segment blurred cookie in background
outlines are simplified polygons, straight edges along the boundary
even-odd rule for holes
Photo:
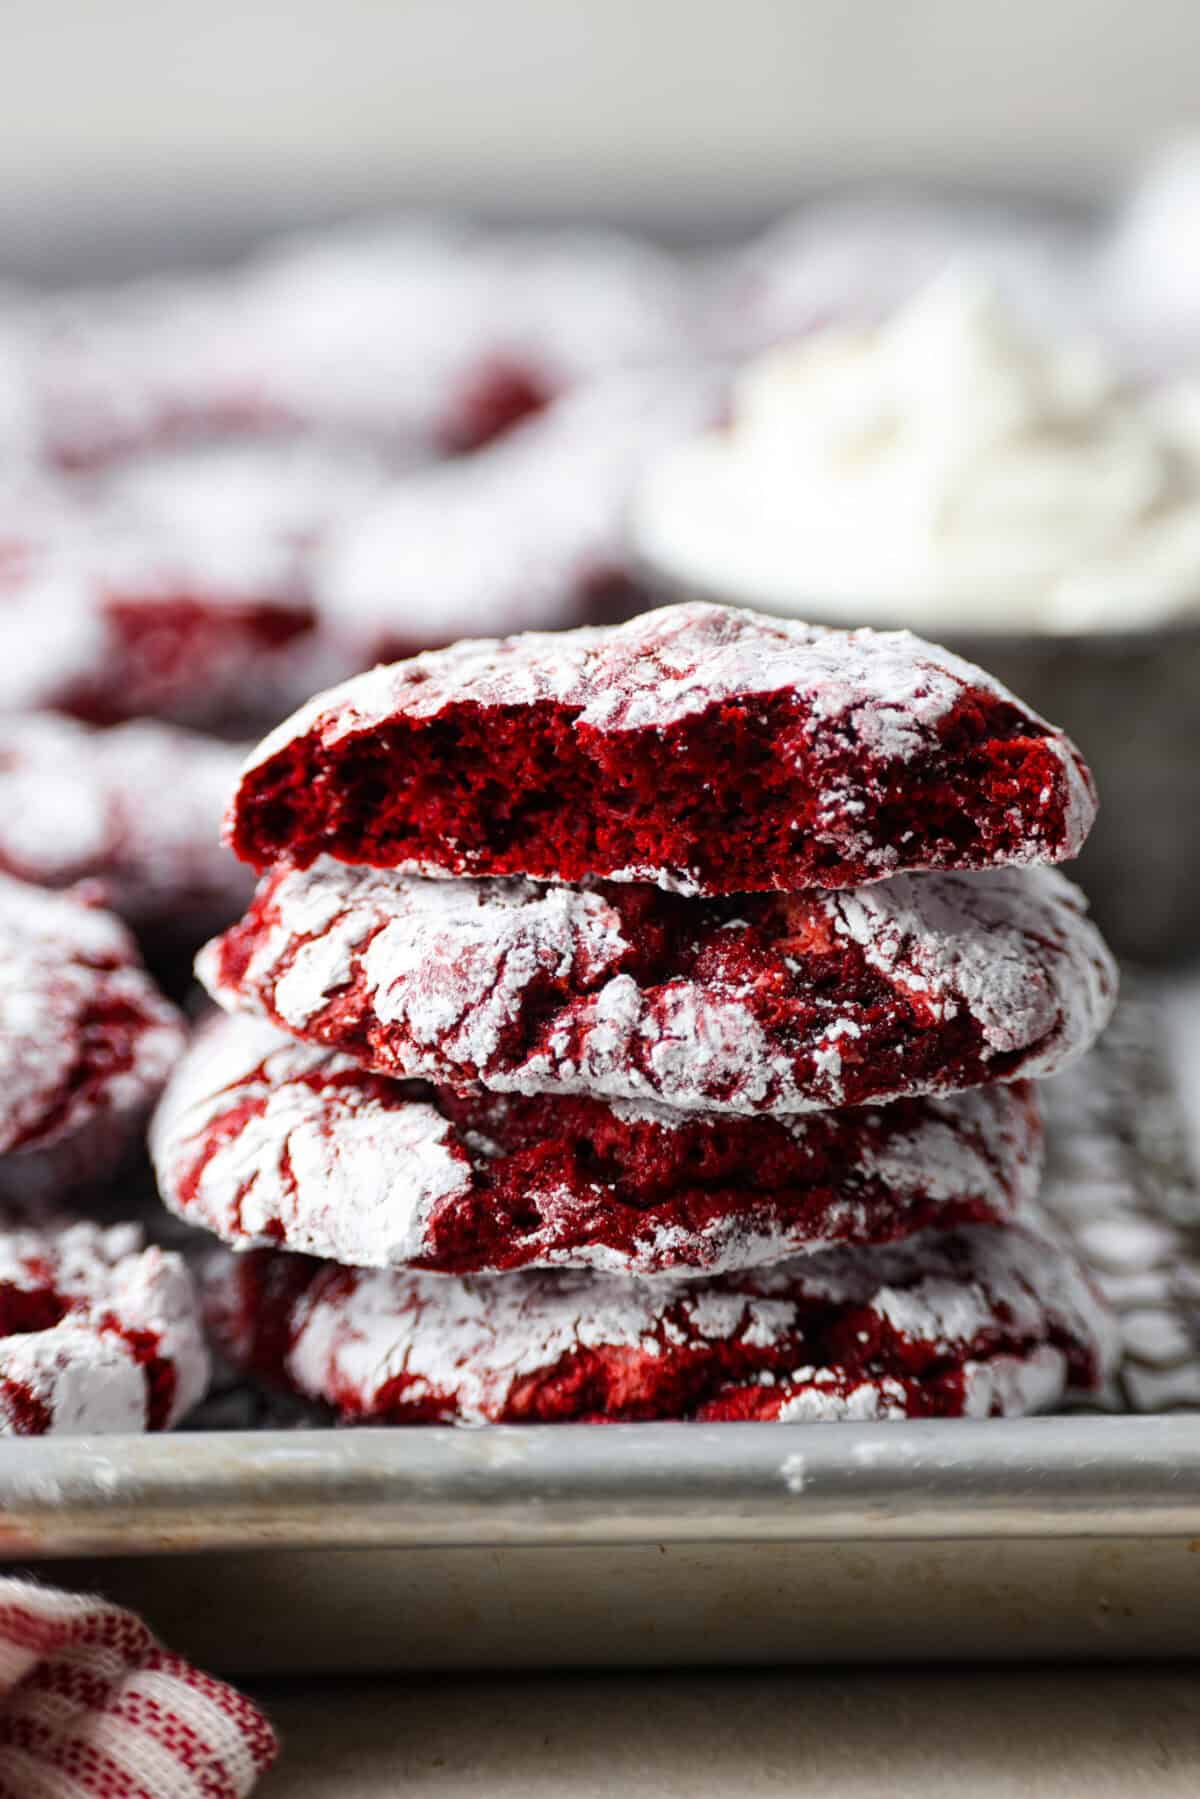
[[[86,882],[91,892],[126,922],[152,957],[187,957],[219,924],[232,922],[248,898],[251,878],[221,842],[221,819],[245,753],[242,748],[146,719],[101,732],[52,713],[0,716],[0,872],[56,890]]]
[[[952,267],[968,268],[995,286],[1006,302],[1028,323],[1059,329],[1087,315],[1094,233],[1083,221],[1057,212],[993,203],[956,203],[897,190],[812,201],[743,245],[710,253],[700,264],[704,340],[714,354],[743,358],[832,325],[879,322]]]
[[[231,734],[258,730],[348,668],[325,661],[312,594],[312,560],[332,526],[370,505],[385,480],[387,466],[370,451],[314,441],[224,445],[135,458],[104,473],[68,483],[22,467],[0,491],[0,708],[54,707],[99,724],[148,715]]]
[[[147,281],[26,299],[10,310],[25,332],[25,354],[16,346],[22,417],[33,455],[70,470],[87,470],[137,452],[230,438],[330,434],[425,459],[476,447],[576,384],[604,372],[678,355],[691,303],[682,272],[670,256],[632,237],[601,231],[491,233],[461,221],[409,216],[278,241],[227,272]]]
[[[565,397],[485,451],[395,479],[371,507],[331,531],[315,563],[313,587],[331,657],[358,668],[447,644],[458,638],[558,628],[631,616],[642,598],[629,551],[626,514],[639,479],[657,453],[688,438],[717,416],[723,379],[715,369],[660,368],[598,380]]]

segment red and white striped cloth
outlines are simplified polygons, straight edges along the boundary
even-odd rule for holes
[[[0,1799],[245,1799],[276,1756],[278,1744],[268,1721],[248,1699],[161,1647],[141,1619],[103,1599],[65,1593],[22,1580],[0,1578]]]

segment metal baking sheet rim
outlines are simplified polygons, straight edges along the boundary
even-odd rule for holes
[[[13,1440],[0,1444],[0,1555],[13,1562],[74,1556],[184,1555],[206,1550],[491,1547],[795,1541],[973,1540],[1007,1538],[1200,1538],[1200,1414],[1173,1414],[1143,1418],[1072,1415],[1010,1421],[813,1425],[624,1425],[186,1434],[170,1437]]]

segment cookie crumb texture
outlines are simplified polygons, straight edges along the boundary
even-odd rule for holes
[[[183,1021],[145,973],[129,934],[114,916],[88,904],[76,893],[55,894],[0,875],[0,1198],[15,1202],[59,1200],[68,1189],[102,1183],[126,1152],[184,1046]]]
[[[699,1110],[779,1114],[861,1104],[1050,1073],[1089,1045],[1112,1011],[1117,973],[1076,889],[1054,870],[993,870],[974,875],[903,876],[851,892],[688,899],[647,886],[549,887],[522,881],[437,881],[323,861],[304,872],[284,866],[265,877],[246,919],[202,951],[197,972],[225,1009],[259,1012],[294,1037],[326,1045],[381,1073],[521,1093],[577,1093]]]
[[[454,1274],[564,1265],[635,1274],[714,1272],[766,1264],[845,1241],[886,1242],[928,1229],[1004,1219],[1035,1198],[1041,1166],[1040,1117],[1034,1091],[1024,1083],[949,1098],[785,1119],[673,1113],[655,1107],[581,1097],[509,1096],[399,1083],[361,1070],[343,1056],[292,1043],[258,1020],[225,1017],[207,1025],[178,1069],[154,1121],[152,1147],[162,1196],[174,1212],[239,1247],[271,1244],[358,1266],[410,1265]]]
[[[638,1281],[562,1272],[459,1279],[394,1271],[357,1271],[266,1251],[217,1257],[207,1271],[209,1316],[218,1338],[241,1368],[330,1404],[345,1420],[396,1423],[606,1421],[662,1419],[811,1421],[1018,1414],[1054,1406],[1069,1389],[1097,1387],[1113,1366],[1116,1344],[1112,1322],[1074,1262],[1055,1245],[1021,1229],[980,1227],[877,1249],[847,1248],[715,1282]]]
[[[243,775],[229,819],[237,854],[262,869],[284,855],[303,866],[325,852],[347,862],[471,876],[521,874],[565,882],[593,875],[664,884],[692,894],[859,885],[907,869],[968,869],[1065,859],[1078,853],[1096,812],[1091,777],[1075,746],[981,671],[906,632],[832,631],[706,604],[655,611],[617,627],[469,642],[365,674],[314,700],[267,739]]]
[[[180,1256],[145,1246],[140,1226],[125,1224],[105,1227],[79,1222],[54,1229],[0,1228],[0,1435],[101,1434],[165,1430],[175,1424],[201,1399],[208,1385],[209,1362],[196,1290]]]

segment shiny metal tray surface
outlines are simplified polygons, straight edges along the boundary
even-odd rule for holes
[[[1200,1654],[1200,1419],[1182,1415],[1157,1418],[1061,1417],[1011,1423],[924,1423],[865,1426],[637,1426],[516,1429],[239,1433],[71,1444],[8,1443],[0,1449],[5,1554],[69,1583],[94,1586],[142,1610],[169,1641],[216,1668],[235,1673],[958,1657],[1122,1657]]]
[[[647,1665],[800,1660],[1177,1656],[1200,1654],[1200,1411],[1172,1409],[1200,1405],[1200,1207],[1176,1089],[1162,1049],[1171,1038],[1160,992],[1134,982],[1103,1048],[1049,1090],[1049,1207],[1121,1314],[1126,1359],[1099,1412],[1014,1421],[810,1425],[649,1425],[384,1431],[311,1428],[311,1411],[269,1403],[233,1385],[215,1396],[196,1430],[168,1438],[0,1442],[0,1542],[5,1558],[137,1606],[168,1641],[212,1668],[234,1673]]]

